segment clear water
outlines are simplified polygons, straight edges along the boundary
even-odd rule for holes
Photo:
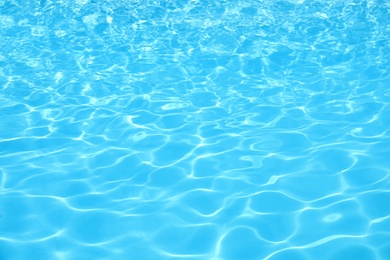
[[[277,259],[390,259],[390,6],[388,1],[372,0],[311,1],[297,0],[169,1],[129,0],[107,1],[85,0],[42,1],[2,0],[0,4],[0,212],[0,259],[231,259],[236,260]]]

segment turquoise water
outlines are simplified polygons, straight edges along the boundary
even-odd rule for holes
[[[302,0],[266,1],[213,1],[209,0],[177,1],[104,1],[84,0],[42,1],[1,0],[0,9],[0,259],[124,259],[195,259],[268,260],[338,259],[343,260],[390,259],[390,4],[386,1],[309,1]]]

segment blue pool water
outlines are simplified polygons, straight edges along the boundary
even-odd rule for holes
[[[72,0],[1,0],[0,8],[0,259],[88,259],[143,260],[156,259],[273,260],[338,259],[343,260],[390,259],[390,3],[382,0],[343,0],[339,1],[307,0],[181,0],[120,0],[114,1]]]

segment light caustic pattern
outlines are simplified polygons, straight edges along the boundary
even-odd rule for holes
[[[0,212],[0,259],[227,259],[240,260],[263,259],[390,259],[390,133],[390,89],[389,5],[384,1],[163,1],[16,1],[0,1],[0,139],[0,171],[1,181]]]

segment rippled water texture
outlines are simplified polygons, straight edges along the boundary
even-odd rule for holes
[[[128,0],[108,1],[82,0],[73,1],[1,0],[0,5],[0,213],[0,259],[80,259],[151,260],[155,259],[274,260],[334,259],[347,260],[390,259],[390,26],[390,6],[388,1],[251,0],[133,1]]]

